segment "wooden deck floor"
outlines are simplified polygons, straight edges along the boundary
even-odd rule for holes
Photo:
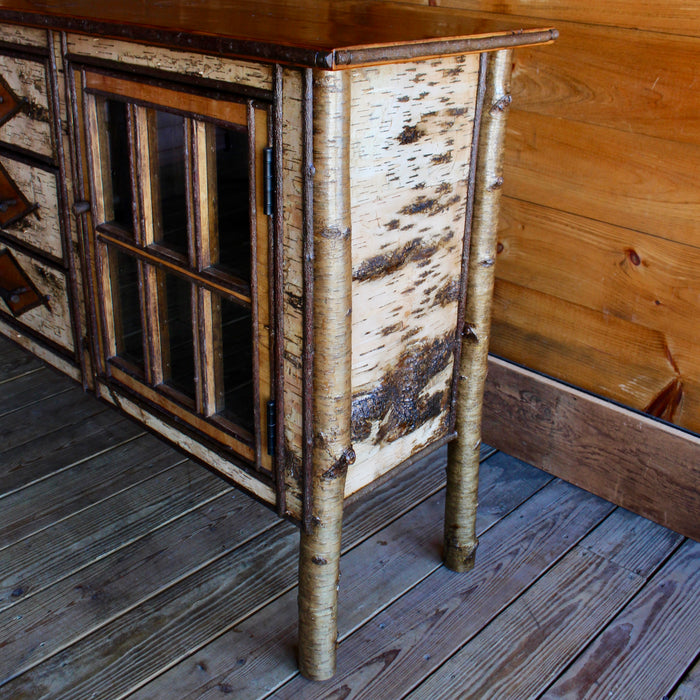
[[[347,508],[341,587],[339,670],[334,681],[317,685],[300,679],[295,670],[297,532],[295,528],[108,408],[7,341],[0,340],[0,698],[321,698],[607,698],[697,700],[700,694],[700,546],[501,453],[484,450],[479,517],[481,540],[476,570],[467,575],[452,574],[438,563],[442,512],[443,454],[417,464],[404,474],[401,488],[390,482]]]

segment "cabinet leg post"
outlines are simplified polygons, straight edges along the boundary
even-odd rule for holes
[[[310,680],[326,680],[334,676],[336,664],[338,587],[340,572],[340,555],[342,524],[343,486],[345,478],[338,478],[341,484],[325,483],[322,488],[326,491],[326,505],[318,510],[313,522],[301,532],[300,542],[298,607],[299,611],[299,640],[298,663],[301,674]]]
[[[486,377],[497,240],[498,216],[502,179],[503,147],[510,95],[511,49],[482,55],[480,83],[485,86],[477,125],[480,156],[475,164],[474,199],[469,254],[465,312],[457,389],[456,416],[457,439],[449,445],[448,458],[444,546],[443,557],[446,567],[462,573],[473,568],[477,544],[476,519],[483,391]]]
[[[337,633],[337,607],[343,504],[347,467],[355,458],[351,445],[352,369],[352,274],[349,160],[350,128],[350,72],[314,70],[312,76],[307,71],[306,82],[313,101],[313,131],[309,130],[307,143],[313,146],[313,163],[307,163],[313,174],[313,226],[312,249],[307,256],[314,272],[305,279],[305,303],[312,302],[312,316],[305,332],[305,369],[311,371],[312,412],[304,414],[304,507],[299,566],[299,671],[311,680],[326,680],[335,673]]]

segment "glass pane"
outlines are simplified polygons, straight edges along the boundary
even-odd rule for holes
[[[195,372],[192,315],[192,287],[190,283],[175,275],[160,272],[161,278],[160,292],[161,298],[161,329],[163,350],[164,382],[191,399],[195,399]]]
[[[113,100],[105,100],[103,114],[104,126],[107,137],[107,143],[109,159],[109,178],[112,185],[107,185],[111,193],[111,208],[106,201],[106,214],[108,221],[116,224],[131,232],[133,228],[131,176],[129,157],[130,150],[128,135],[127,107],[125,103]]]
[[[156,226],[155,237],[156,241],[183,255],[188,254],[188,226],[187,203],[185,130],[185,119],[178,115],[157,111],[155,115],[155,152],[153,159],[156,164],[155,173],[156,202],[159,209],[155,212]]]
[[[138,264],[136,260],[120,251],[112,251],[111,256],[112,273],[116,278],[116,289],[113,288],[114,310],[114,319],[117,351],[117,355],[143,368],[144,364],[143,337],[142,322],[139,289]]]
[[[221,373],[223,381],[223,395],[221,399],[220,413],[228,419],[254,434],[254,421],[253,360],[252,323],[251,312],[226,299],[219,298],[218,302],[220,311],[221,333],[220,357],[222,362]],[[214,298],[215,306],[218,299]]]
[[[216,207],[218,224],[218,266],[246,281],[250,282],[250,234],[248,136],[247,130],[237,130],[215,127],[216,169]],[[213,250],[214,260],[217,253]]]

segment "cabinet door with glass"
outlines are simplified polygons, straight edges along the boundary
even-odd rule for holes
[[[92,306],[97,375],[189,432],[229,449],[255,469],[269,473],[272,461],[267,449],[266,407],[273,395],[271,357],[270,273],[271,241],[264,173],[268,156],[270,105],[261,100],[123,76],[91,69],[82,71],[83,112],[93,223],[88,240],[87,258],[93,272]]]

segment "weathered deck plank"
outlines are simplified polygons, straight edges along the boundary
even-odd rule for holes
[[[124,611],[135,607],[175,581],[226,553],[243,545],[263,531],[279,523],[270,512],[239,492],[234,492],[218,479],[225,492],[211,501],[203,488],[200,502],[189,504],[193,509],[184,511],[175,521],[163,517],[158,527],[154,527],[154,518],[144,512],[140,537],[50,586],[13,606],[0,617],[0,636],[4,641],[0,669],[0,684],[43,661],[101,627]],[[183,483],[192,476],[193,464],[178,466]],[[180,499],[197,496],[195,491],[179,484]],[[153,510],[167,510],[169,496],[165,494],[160,509],[157,503],[149,507]],[[51,682],[50,697],[61,689]],[[132,504],[134,517],[139,516],[138,502]],[[199,469],[209,480],[215,477]],[[81,673],[71,668],[71,675]],[[124,647],[130,646],[127,635]],[[133,495],[139,496],[135,487]]]
[[[582,650],[581,645],[596,635],[641,588],[659,563],[668,557],[683,538],[655,524],[618,509],[500,615],[411,694],[411,698],[448,697],[451,688],[459,688],[461,697],[475,700],[483,697],[522,698],[538,697]],[[634,571],[625,566],[626,562],[634,562]]]
[[[686,675],[681,683],[671,696],[670,700],[697,700],[700,696],[700,658]]]
[[[58,375],[50,376],[49,370],[42,368],[35,371],[26,372],[10,381],[3,383],[0,393],[0,418],[4,418],[6,415],[60,393],[70,391],[76,387],[75,382],[67,377]]]
[[[36,532],[7,547],[0,562],[0,610],[30,596],[76,571],[144,536],[156,527],[161,527],[213,498],[231,490],[224,482],[194,464],[186,463],[165,470],[137,484]]]
[[[134,698],[162,698],[169,689],[177,686],[181,699],[215,696],[223,689],[237,698],[261,697],[296,674],[295,656],[296,632],[296,590],[290,591],[245,620],[207,646],[179,663],[171,670],[135,694]],[[341,593],[338,624],[341,638],[345,637],[384,607],[440,567],[441,526],[445,495],[440,491],[351,550],[345,552],[341,560]],[[480,496],[482,505],[477,521],[477,530],[482,533],[550,481],[547,475],[524,464],[495,455],[483,464]],[[353,523],[366,521],[349,512],[347,519],[350,536],[345,539],[352,544]],[[508,474],[509,482],[504,488],[503,479]],[[235,647],[235,656],[227,653]]]
[[[673,689],[700,652],[700,544],[689,539],[640,593],[595,640],[576,662],[549,690],[543,697],[548,699],[561,698],[596,698],[613,696],[624,691],[630,697],[648,698],[663,697]]]
[[[44,445],[44,451],[62,429],[79,421],[88,421],[97,415],[105,411],[106,407],[92,396],[85,395],[77,388],[52,397],[50,401],[42,401],[23,408],[10,414],[3,419],[3,439],[0,448],[0,464],[5,463],[5,453],[19,446],[30,448],[46,435],[48,443]]]
[[[6,688],[15,697],[56,697],[108,692],[113,696],[125,692],[158,674],[164,666],[209,641],[228,621],[232,624],[296,584],[296,553],[299,535],[293,526],[281,523],[271,531],[263,533],[251,546],[232,551],[203,568],[193,567],[193,574],[186,581],[171,577],[174,584],[142,602],[138,607],[126,606],[125,613],[8,684]],[[351,508],[345,533],[349,546],[392,519],[391,508],[399,515],[428,492],[433,493],[441,477],[426,478],[426,459],[409,468],[414,475],[407,482],[413,487],[392,500],[385,496],[395,490],[395,484],[388,482],[368,498],[357,501]],[[72,671],[77,665],[81,670],[79,675]]]
[[[341,644],[337,676],[329,684],[314,685],[299,676],[275,693],[274,698],[326,698],[334,694],[373,698],[397,697],[418,683],[456,651],[456,639],[464,640],[474,635],[571,547],[612,510],[613,506],[558,480],[549,485],[527,501],[516,511],[488,531],[481,539],[478,566],[468,575],[456,574],[442,567],[405,594]]]
[[[63,425],[48,432],[41,432],[34,439],[0,453],[0,479],[4,495],[76,465],[105,451],[127,443],[132,440],[144,435],[143,429],[131,420],[122,417],[92,401],[79,402],[77,406],[67,406],[63,414]],[[49,408],[54,401],[47,401],[45,406]],[[40,418],[35,427],[43,424]]]
[[[0,336],[0,384],[32,372],[42,370],[46,367],[41,361],[2,336]]]
[[[1,500],[3,516],[0,522],[0,548],[24,538],[83,508],[90,506],[183,460],[182,456],[154,437],[143,436],[138,439],[88,460],[71,469],[53,475],[7,495]],[[34,508],[28,508],[27,503],[36,504]]]

